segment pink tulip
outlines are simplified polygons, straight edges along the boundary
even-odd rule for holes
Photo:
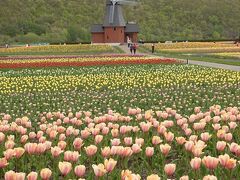
[[[0,133],[0,143],[2,143],[5,139],[5,134],[1,132]]]
[[[157,130],[159,134],[164,134],[167,130],[165,126],[161,125],[160,126],[159,125]]]
[[[59,141],[65,141],[66,139],[66,135],[64,134],[60,134],[59,137]]]
[[[145,133],[149,131],[152,126],[152,124],[150,123],[141,122],[140,125],[141,128],[144,133],[145,131]]]
[[[146,147],[146,149],[145,153],[147,157],[152,157],[154,153],[154,148],[152,147]]]
[[[15,142],[11,140],[9,140],[5,142],[5,148],[8,149],[13,149],[15,145]]]
[[[189,176],[184,176],[180,177],[180,179],[178,180],[189,180]]]
[[[132,147],[133,154],[134,152],[135,154],[140,152],[141,151],[141,147],[137,144],[133,144]]]
[[[16,180],[16,173],[15,172],[11,170],[11,171],[6,172],[4,176],[4,179],[7,180]]]
[[[161,179],[157,174],[153,174],[149,176],[148,175],[147,180],[160,180]]]
[[[166,132],[165,131],[164,136],[167,142],[172,142],[174,138],[174,134],[171,132]]]
[[[217,177],[216,177],[212,175],[206,175],[208,176],[204,176],[203,179],[204,180],[217,180]]]
[[[25,151],[29,154],[34,154],[36,151],[36,149],[38,145],[35,143],[28,143],[24,145]]]
[[[142,138],[136,138],[135,140],[135,144],[139,144],[137,145],[142,146],[144,143],[144,139]]]
[[[164,168],[164,170],[167,175],[168,176],[172,176],[174,173],[176,169],[176,165],[174,164],[166,164]]]
[[[30,140],[31,139],[35,139],[37,136],[38,135],[34,132],[30,132],[29,135]]]
[[[59,165],[58,166],[60,171],[63,176],[65,176],[70,173],[70,172],[72,169],[72,164],[68,162],[59,162]]]
[[[94,145],[90,145],[90,146],[85,147],[85,149],[87,156],[94,156],[92,155],[96,154],[97,150],[97,147]]]
[[[104,164],[105,168],[107,172],[111,172],[115,167],[117,163],[118,162],[113,159],[111,157],[109,160],[105,159]]]
[[[211,170],[216,168],[217,167],[219,162],[218,158],[213,157],[209,156],[204,156],[202,160],[202,162],[207,168]]]
[[[25,149],[20,147],[18,148],[14,148],[15,153],[15,157],[18,158],[19,158],[24,154],[25,150]]]
[[[111,152],[111,151],[110,147],[103,147],[105,148],[101,149],[101,153],[103,157],[107,157],[110,156]]]
[[[59,141],[57,146],[61,148],[61,150],[64,150],[66,147],[67,143],[64,141]]]
[[[95,144],[99,144],[103,139],[103,136],[101,135],[96,135],[95,138]]]
[[[40,171],[40,175],[43,180],[49,180],[52,174],[52,171],[50,169],[46,168],[45,168]]]
[[[79,158],[79,156],[80,156],[78,151],[65,151],[64,154],[64,160],[67,161],[77,162]]]
[[[12,149],[7,149],[7,150],[3,152],[4,156],[6,159],[7,160],[11,159],[12,158],[16,155],[15,151]]]
[[[212,127],[215,129],[213,130],[219,131],[217,130],[221,129],[221,125],[219,124],[212,124]]]
[[[124,157],[129,157],[133,154],[133,150],[129,147],[125,147],[125,149],[124,147],[120,155]]]
[[[219,161],[222,166],[227,169],[232,169],[236,167],[236,160],[231,158],[230,158],[228,154],[224,154],[226,155],[220,155],[219,157]]]
[[[4,168],[9,164],[6,158],[0,158],[0,168]]]
[[[207,132],[203,133],[200,135],[200,136],[203,141],[206,142],[210,139],[212,135],[211,135]]]
[[[112,137],[115,137],[113,138],[118,137],[119,134],[119,130],[117,129],[112,129],[111,131]]]
[[[183,137],[177,137],[175,138],[177,142],[179,145],[183,145],[186,141],[187,140]]]
[[[86,171],[86,167],[83,165],[79,165],[74,168],[74,172],[77,177],[83,177],[84,176]]]
[[[171,150],[171,146],[168,144],[163,144],[165,145],[161,144],[160,147],[160,149],[164,156],[167,156],[168,155],[170,150]]]
[[[83,140],[80,138],[75,138],[74,142],[73,140],[73,145],[75,149],[76,150],[80,150],[83,145]]]
[[[184,146],[185,146],[185,149],[190,152],[191,152],[194,146],[194,142],[190,141],[187,141]]]
[[[41,143],[37,144],[37,146],[35,150],[35,153],[40,154],[44,153],[47,149],[47,147],[45,143]]]
[[[200,168],[201,164],[201,158],[195,157],[195,158],[191,160],[190,164],[191,166],[194,170],[198,170]]]
[[[231,133],[227,133],[227,135],[226,133],[224,137],[226,141],[230,142],[231,141],[233,137]]]
[[[28,135],[23,135],[20,140],[21,143],[26,143],[26,142],[28,139]]]
[[[80,133],[82,138],[85,139],[89,137],[90,133],[86,128],[84,131],[83,129]]]
[[[97,177],[101,177],[101,176],[105,175],[106,171],[107,172],[103,164],[96,165],[94,164],[93,163],[92,167],[94,171],[94,173]]]
[[[37,180],[38,176],[39,175],[35,172],[30,172],[27,176],[27,180]]]
[[[102,133],[103,135],[107,135],[109,132],[109,128],[107,127],[103,127],[102,129]]]
[[[111,140],[111,144],[112,146],[116,146],[120,145],[121,142],[120,139],[115,138]]]
[[[153,136],[152,139],[152,143],[153,145],[157,145],[161,143],[162,141],[160,137],[158,136]]]
[[[226,146],[226,142],[224,141],[218,141],[216,145],[216,149],[219,151],[224,151],[224,150]]]
[[[132,137],[125,137],[124,139],[124,143],[128,146],[132,145]]]

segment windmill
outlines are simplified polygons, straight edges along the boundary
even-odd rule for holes
[[[137,34],[139,31],[138,25],[133,23],[130,24],[125,22],[122,10],[122,7],[126,5],[135,6],[139,3],[137,1],[125,0],[106,0],[106,8],[104,20],[103,24],[97,24],[93,25],[91,30],[92,36],[92,42],[95,43],[122,43],[126,42],[127,37],[131,37],[134,41],[137,41]]]
[[[125,23],[122,11],[122,6],[125,5],[137,5],[137,3],[136,1],[124,0],[107,0],[106,7],[106,13],[105,18],[104,25],[111,26],[120,25],[124,25],[127,23]]]

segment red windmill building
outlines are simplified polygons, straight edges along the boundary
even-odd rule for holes
[[[138,37],[139,29],[138,25],[134,23],[126,23],[123,16],[122,9],[122,5],[135,5],[136,3],[135,1],[117,0],[107,0],[106,3],[106,11],[105,15],[104,22],[103,24],[97,24],[93,25],[91,29],[92,37],[92,43],[118,43],[122,44],[126,42],[127,42],[127,38],[131,38],[132,42],[137,42]]]

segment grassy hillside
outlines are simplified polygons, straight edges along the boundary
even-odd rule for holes
[[[138,22],[141,28],[141,32],[140,37],[146,40],[176,40],[207,39],[230,39],[238,37],[240,32],[240,1],[238,0],[184,0],[139,0],[139,5],[135,7],[124,7],[125,15],[128,20]],[[94,23],[101,23],[104,15],[105,0],[36,0],[26,0],[22,1],[16,0],[0,0],[0,44],[14,42],[12,41],[25,43],[34,42],[48,42],[52,43],[69,42],[77,42],[90,41],[90,26]]]

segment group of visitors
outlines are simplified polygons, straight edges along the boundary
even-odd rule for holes
[[[129,50],[130,48],[130,53],[135,55],[137,51],[137,44],[136,43],[132,43],[131,39],[128,37],[127,38],[127,42]]]

